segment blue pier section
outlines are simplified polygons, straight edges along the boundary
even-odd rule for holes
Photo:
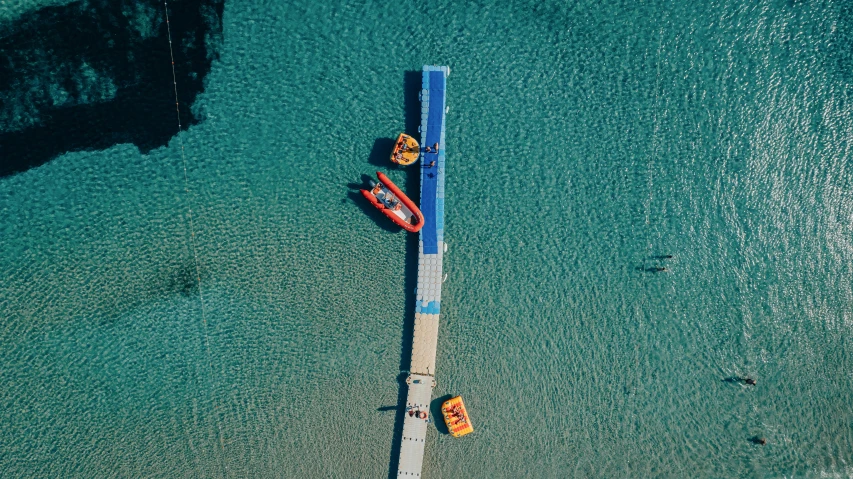
[[[445,96],[446,74],[446,67],[426,67],[423,72],[421,99],[424,106],[422,115],[421,138],[421,148],[432,147],[437,143],[440,150],[423,154],[421,162],[421,197],[420,208],[425,218],[425,223],[420,233],[420,238],[423,243],[423,254],[438,254],[438,241],[443,239],[444,170]],[[434,161],[436,166],[428,167]],[[432,68],[436,70],[426,70]]]

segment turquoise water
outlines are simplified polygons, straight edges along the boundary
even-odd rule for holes
[[[423,477],[847,477],[853,474],[853,288],[851,133],[853,9],[831,2],[610,3],[404,3],[394,10],[377,3],[279,3],[227,0],[223,11],[221,45],[192,109],[200,120],[181,134],[187,165],[186,183],[179,138],[144,153],[129,143],[62,154],[24,172],[0,178],[0,311],[0,469],[8,477],[386,477],[392,457],[395,420],[402,352],[412,314],[411,241],[370,212],[351,187],[379,168],[411,190],[411,171],[389,168],[373,143],[409,127],[406,74],[426,64],[448,64],[446,255],[436,396],[463,394],[477,431],[461,440],[430,430]],[[735,375],[758,378],[756,387],[723,381]],[[197,264],[191,244],[190,210],[198,245]]]

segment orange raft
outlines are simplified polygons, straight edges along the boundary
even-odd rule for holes
[[[405,166],[411,165],[419,159],[420,155],[420,148],[418,142],[412,137],[403,133],[401,133],[396,141],[394,149],[391,155],[391,161],[398,164]]]
[[[461,397],[460,395],[444,402],[441,409],[446,424],[450,433],[454,437],[461,437],[473,432],[473,427]]]
[[[392,182],[381,172],[376,172],[380,183],[370,180],[371,190],[360,189],[362,195],[399,226],[410,232],[417,232],[424,226],[424,216],[416,205]]]

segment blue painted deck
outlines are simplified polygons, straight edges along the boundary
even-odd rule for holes
[[[439,152],[423,153],[421,162],[421,199],[420,208],[425,218],[425,223],[420,233],[424,254],[438,254],[438,242],[443,234],[443,204],[444,128],[446,71],[423,71],[421,98],[428,111],[426,118],[422,117],[421,138],[421,147],[424,148],[439,144]],[[436,166],[428,167],[434,161]]]

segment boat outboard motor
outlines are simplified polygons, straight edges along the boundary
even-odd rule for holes
[[[371,179],[369,181],[369,185],[371,188],[375,187],[377,183]]]

